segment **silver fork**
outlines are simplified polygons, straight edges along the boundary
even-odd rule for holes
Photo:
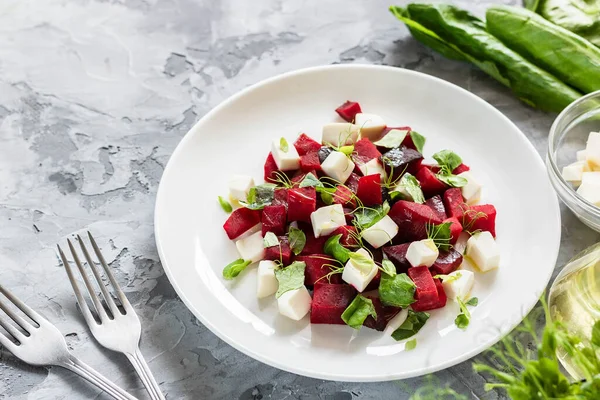
[[[96,264],[92,259],[81,237],[77,235],[79,245],[100,289],[104,302],[100,299],[89,279],[71,241],[67,240],[69,248],[92,301],[97,320],[84,298],[74,277],[72,269],[59,245],[58,248],[59,253],[76,296],[82,314],[96,340],[103,346],[114,351],[123,353],[130,361],[153,400],[161,400],[165,399],[139,348],[139,344],[141,337],[141,323],[133,308],[120,288],[108,266],[102,254],[90,232],[88,232],[89,239],[96,255],[122,307],[122,312],[118,307],[102,280],[100,273]]]
[[[34,322],[36,326],[14,312],[2,298],[0,298],[0,307],[9,318],[24,331],[21,331],[7,319],[4,315],[0,314],[0,324],[16,341],[12,340],[4,334],[0,333],[0,344],[21,360],[31,365],[42,366],[54,365],[68,369],[84,378],[115,398],[119,400],[136,400],[136,399],[102,375],[75,357],[68,349],[63,336],[56,327],[20,300],[6,289],[0,285],[0,292],[15,306]]]

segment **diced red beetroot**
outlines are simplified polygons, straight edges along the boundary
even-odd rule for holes
[[[283,235],[285,232],[286,221],[287,215],[286,207],[282,205],[270,205],[264,207],[263,212],[261,217],[263,238],[267,232],[271,232],[277,235]]]
[[[346,220],[346,224],[348,225],[352,224],[352,222],[354,218],[353,211],[354,213],[354,208],[348,207],[343,207],[344,215]]]
[[[264,178],[265,182],[275,182],[276,178],[276,172],[278,172],[279,171],[276,163],[274,158],[270,152],[264,164]]]
[[[292,177],[290,179],[291,182],[294,187],[298,187],[300,183],[304,180],[308,173],[311,173],[316,176],[316,172],[315,171],[311,171],[305,172],[301,170],[296,170]]]
[[[434,281],[437,292],[437,300],[433,302],[427,303],[419,301],[419,300],[411,305],[414,311],[424,311],[442,308],[445,307],[447,300],[447,294],[446,296],[441,280],[435,279]]]
[[[379,287],[379,285],[381,278],[381,270],[378,269],[377,273],[375,276],[367,286],[364,291],[368,291],[375,290]]]
[[[345,121],[349,122],[353,122],[357,113],[361,113],[361,108],[358,102],[347,101],[344,103],[335,110]]]
[[[384,306],[378,297],[367,296],[373,303],[377,316],[377,321],[371,316],[367,317],[363,324],[366,327],[380,331],[384,331],[387,324],[392,318],[400,312],[401,308],[390,306]]]
[[[380,137],[382,138],[388,134],[391,130],[405,130],[409,132],[409,134],[412,129],[408,126],[398,127],[391,127],[387,126],[383,131]],[[406,137],[401,144],[405,146],[414,150],[416,150],[416,146],[414,146],[412,139],[408,133]]]
[[[324,252],[323,248],[325,243],[328,238],[327,236],[324,236],[317,238],[314,237],[314,233],[311,225],[303,223],[299,224],[299,228],[305,233],[306,238],[306,242],[304,247],[300,254],[302,255],[319,254],[323,254]]]
[[[283,265],[287,266],[291,263],[292,257],[292,253],[287,236],[278,237],[280,245],[276,246],[272,246],[265,249],[265,260],[281,261]]]
[[[455,175],[457,175],[463,172],[469,171],[470,169],[470,167],[466,165],[461,163],[459,166],[454,169],[452,173]]]
[[[383,247],[383,251],[390,261],[395,265],[397,273],[402,273],[407,271],[411,266],[406,258],[406,254],[411,243],[405,243],[403,244],[386,247]]]
[[[274,195],[274,199],[271,205],[281,205],[285,206],[287,211],[288,201],[288,189],[284,188],[277,188],[275,191]]]
[[[415,283],[416,287],[415,297],[417,301],[411,305],[414,310],[416,303],[418,308],[425,309],[438,302],[438,297],[436,285],[429,270],[426,266],[421,266],[419,267],[412,267],[408,269],[408,274],[412,281]]]
[[[447,185],[437,179],[436,175],[428,168],[422,167],[417,171],[416,177],[419,182],[424,193],[425,197],[429,197],[437,195],[443,193],[447,189]]]
[[[345,247],[350,247],[350,248],[358,246],[357,235],[357,231],[356,227],[347,225],[338,228],[334,231],[332,233],[329,237],[334,236],[341,234],[342,236],[340,239],[340,244]]]
[[[297,139],[294,143],[294,146],[300,156],[313,152],[318,152],[321,147],[321,144],[308,136],[303,132]]]
[[[451,239],[450,243],[454,245],[457,241],[459,236],[463,229],[462,225],[461,224],[457,218],[453,217],[451,218],[446,219],[442,222],[445,223],[449,222],[451,223],[450,228],[451,235]]]
[[[426,201],[426,205],[427,205],[431,208],[438,218],[442,219],[442,220],[447,218],[446,212],[443,201],[440,195],[435,195]]]
[[[440,254],[430,269],[432,275],[438,275],[436,274],[446,275],[456,270],[461,264],[463,260],[463,256],[457,251],[451,248],[448,252],[440,252]]]
[[[316,192],[314,187],[306,187],[302,188],[294,188],[288,190],[288,221],[299,221],[310,222],[310,214],[316,210]]]
[[[240,207],[232,212],[224,224],[223,227],[228,236],[231,240],[235,239],[253,227],[260,223],[261,215],[260,210],[252,210],[244,207]]]
[[[399,232],[397,236],[398,243],[414,241],[427,238],[426,231],[426,223],[439,224],[443,221],[435,215],[431,208],[426,205],[400,200],[393,205],[388,215],[399,227]]]
[[[464,201],[461,190],[460,188],[451,188],[446,191],[443,196],[446,211],[449,217],[454,217],[461,221],[463,217],[464,213],[468,208]]]
[[[367,138],[364,138],[357,141],[354,145],[354,151],[353,158],[356,164],[363,164],[375,158],[381,157],[381,154],[375,145]]]
[[[407,167],[407,172],[412,173],[410,174],[416,175],[419,170],[421,169],[422,165],[422,159],[417,159],[419,160],[415,160],[409,163]]]
[[[333,195],[333,203],[338,204],[347,205],[351,207],[356,207],[356,202],[354,198],[354,194],[348,187],[339,185],[341,186],[337,186],[335,193]]]
[[[342,314],[356,296],[356,291],[352,286],[344,284],[331,284],[318,282],[314,288],[313,297],[311,305],[310,322],[313,324],[345,324],[341,317]]]
[[[357,192],[357,196],[362,202],[366,206],[370,206],[381,205],[383,201],[382,199],[381,180],[381,176],[377,174],[360,177]]]
[[[493,205],[474,205],[476,206],[471,206],[469,210],[464,213],[464,227],[471,232],[478,230],[487,231],[491,233],[495,238],[496,234],[495,230],[496,210]]]
[[[321,164],[319,158],[318,152],[311,152],[304,155],[300,156],[300,169],[305,172],[321,171]]]
[[[353,172],[346,181],[345,184],[352,192],[356,193],[358,189],[358,184],[360,177],[359,175]]]
[[[431,170],[433,173],[438,174],[441,169],[438,165],[422,164],[422,166],[427,168]]]
[[[324,277],[331,272],[331,268],[327,265],[335,265],[336,261],[326,254],[312,254],[307,256],[300,255],[295,258],[295,261],[300,261],[305,262],[306,266],[305,271],[305,285],[310,288],[318,282],[321,283],[343,283],[341,279],[341,274],[332,274],[329,281]]]

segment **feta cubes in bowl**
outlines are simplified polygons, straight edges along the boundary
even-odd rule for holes
[[[585,224],[595,230],[600,232],[600,91],[596,91],[581,98],[571,104],[557,117],[550,130],[548,151],[546,159],[546,165],[551,182],[559,197],[572,212]]]

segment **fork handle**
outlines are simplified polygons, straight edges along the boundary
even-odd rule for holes
[[[133,366],[142,381],[148,392],[152,400],[165,400],[165,398],[161,391],[159,386],[154,377],[138,346],[134,353],[125,353],[125,354]]]
[[[98,387],[113,397],[118,400],[137,400],[137,398],[131,395],[121,388],[109,380],[104,376],[74,356],[70,355],[69,360],[59,365],[74,372]]]

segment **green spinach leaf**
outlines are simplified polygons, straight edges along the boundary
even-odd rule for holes
[[[377,319],[377,314],[374,306],[372,300],[358,294],[355,298],[345,310],[342,314],[342,319],[346,324],[355,329],[360,329],[366,319],[369,315],[376,319]]]
[[[393,276],[386,274],[382,274],[378,292],[379,290],[379,297],[383,304],[398,307],[405,308],[416,301],[414,297],[416,286],[412,280],[404,273]]]

